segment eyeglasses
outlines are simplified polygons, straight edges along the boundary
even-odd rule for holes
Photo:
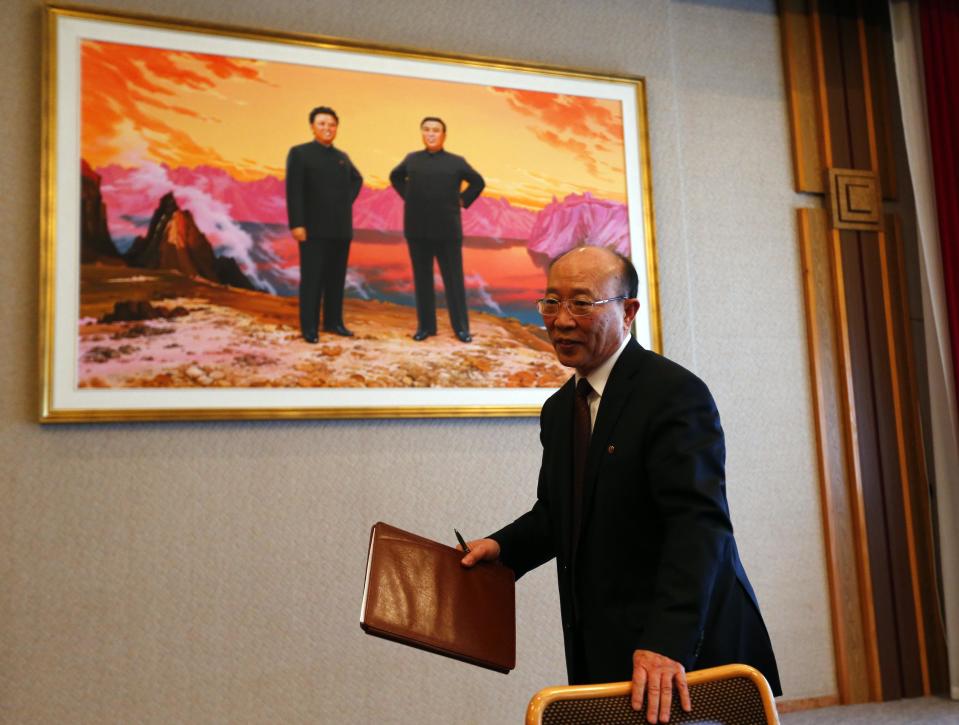
[[[592,314],[595,307],[601,305],[616,301],[630,299],[625,294],[611,298],[595,300],[583,297],[575,297],[571,299],[561,300],[554,297],[544,297],[536,302],[539,313],[544,317],[551,317],[558,314],[562,305],[570,315],[577,317],[584,317]]]

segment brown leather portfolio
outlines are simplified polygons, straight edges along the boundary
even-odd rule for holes
[[[372,527],[361,616],[361,626],[367,633],[506,673],[515,667],[515,613],[514,576],[512,570],[498,563],[483,562],[468,570],[461,566],[462,551],[379,522]]]

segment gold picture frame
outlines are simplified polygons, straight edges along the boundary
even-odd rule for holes
[[[43,93],[39,347],[41,423],[160,420],[533,416],[564,378],[533,311],[549,258],[576,244],[609,244],[631,256],[639,273],[641,310],[633,333],[644,346],[662,350],[645,87],[643,78],[378,45],[318,36],[261,31],[53,5],[46,9]],[[463,212],[464,270],[475,341],[464,346],[447,331],[420,343],[409,339],[415,320],[411,274],[400,222],[402,201],[389,186],[388,169],[419,144],[419,119],[436,113],[450,122],[449,151],[464,154],[487,178],[483,204]],[[338,141],[367,178],[355,204],[346,314],[358,335],[305,345],[295,325],[297,263],[282,207],[285,150],[309,139],[309,107],[328,103],[344,110]],[[200,243],[217,268],[229,267],[230,279],[193,267],[176,267],[130,251],[155,239],[173,249]],[[316,79],[326,90],[316,99]]]

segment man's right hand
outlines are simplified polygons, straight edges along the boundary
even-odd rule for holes
[[[306,227],[296,227],[291,229],[291,234],[296,241],[301,242],[306,241],[307,236]]]
[[[461,559],[461,564],[468,568],[473,566],[480,561],[492,561],[497,559],[500,554],[500,545],[493,539],[486,538],[478,540],[470,541],[467,544],[470,551]]]

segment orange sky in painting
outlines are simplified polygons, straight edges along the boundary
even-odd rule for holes
[[[320,104],[333,106],[342,119],[336,145],[348,153],[371,187],[387,186],[389,171],[409,152],[421,147],[417,123],[425,115],[441,115],[448,124],[447,150],[464,155],[487,181],[487,194],[506,197],[513,203],[540,209],[555,196],[588,191],[599,197],[624,202],[626,190],[620,102],[473,85],[171,51],[84,40],[82,51],[82,155],[95,167],[116,163],[130,167],[146,161],[192,167],[204,164],[223,168],[241,181],[269,175],[282,177],[288,147],[309,140],[308,109]]]

